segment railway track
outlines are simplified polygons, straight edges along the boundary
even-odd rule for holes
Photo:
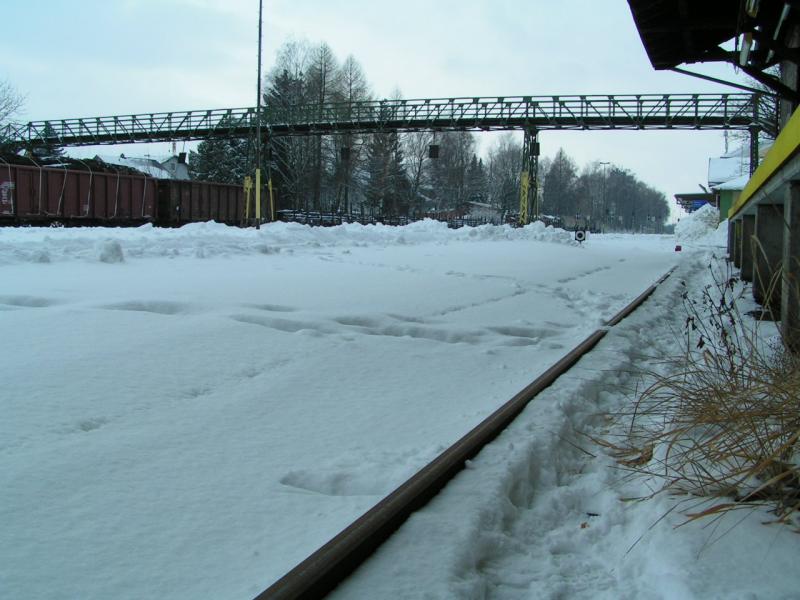
[[[482,448],[498,436],[521,412],[529,402],[566,372],[597,344],[609,330],[635,311],[676,268],[673,267],[597,330],[586,338],[527,386],[354,522],[257,596],[254,600],[287,600],[321,598],[331,591],[373,553],[415,511],[421,508],[431,499],[459,472],[464,468],[465,462],[478,454]]]

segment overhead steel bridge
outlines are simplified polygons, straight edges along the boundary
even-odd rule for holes
[[[591,95],[496,97],[338,102],[280,106],[268,105],[262,111],[262,127],[267,136],[315,135],[347,133],[430,131],[545,130],[744,129],[756,127],[770,130],[774,126],[764,120],[763,102],[769,100],[753,94],[645,94],[639,95]],[[256,122],[256,108],[244,108],[169,112],[38,121],[6,126],[0,136],[11,143],[29,146],[48,144],[71,146],[205,139],[215,137],[235,137],[253,135]]]

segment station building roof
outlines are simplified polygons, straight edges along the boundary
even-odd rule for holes
[[[719,45],[736,36],[738,29],[740,0],[627,0],[643,44],[652,65],[656,70],[671,69],[682,63],[702,62],[708,60],[719,60]]]

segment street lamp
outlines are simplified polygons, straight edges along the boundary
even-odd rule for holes
[[[607,178],[606,167],[612,163],[609,162],[598,162],[603,168],[602,196],[602,210],[603,230],[604,234],[607,226],[607,218],[606,193],[606,180]]]

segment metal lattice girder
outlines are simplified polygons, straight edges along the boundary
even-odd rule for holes
[[[362,132],[439,130],[584,129],[746,129],[759,123],[759,103],[766,100],[755,94],[727,94],[539,96],[366,101],[360,102],[292,105],[287,107],[264,107],[262,124],[271,136],[330,134],[344,132]],[[243,108],[38,121],[8,126],[4,137],[13,142],[29,145],[48,143],[63,145],[87,145],[198,139],[250,135],[255,124],[256,108]]]

